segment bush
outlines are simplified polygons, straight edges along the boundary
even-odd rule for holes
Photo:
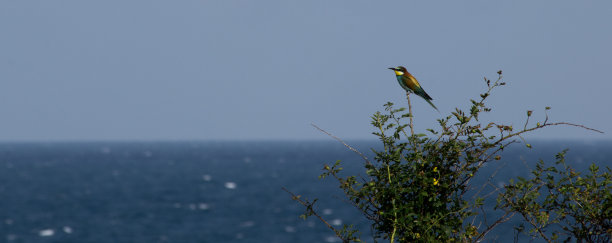
[[[350,149],[358,153],[364,160],[366,178],[352,176],[342,176],[340,160],[332,165],[326,165],[321,178],[331,177],[336,179],[347,198],[372,224],[375,239],[386,239],[392,242],[464,242],[481,241],[496,226],[510,219],[522,207],[516,207],[513,200],[512,189],[521,190],[527,187],[511,184],[507,191],[507,197],[501,196],[499,207],[506,210],[492,221],[487,221],[482,218],[484,201],[488,197],[481,195],[483,188],[475,186],[470,183],[479,170],[487,163],[501,158],[500,152],[519,138],[524,141],[522,134],[549,126],[563,125],[576,126],[591,130],[598,131],[580,125],[562,122],[549,123],[547,114],[545,120],[530,126],[529,121],[533,111],[527,111],[526,121],[522,129],[516,129],[511,126],[492,122],[485,125],[479,121],[479,114],[492,111],[484,103],[494,89],[504,84],[500,70],[498,80],[493,82],[485,77],[487,89],[477,100],[471,100],[471,108],[467,111],[457,109],[448,116],[438,120],[439,129],[427,129],[429,134],[414,134],[411,109],[409,100],[409,112],[404,108],[395,108],[391,102],[384,105],[385,113],[377,112],[371,117],[373,126],[378,130],[374,134],[382,142],[383,150],[373,150],[375,157],[372,161],[358,151],[343,142]],[[344,225],[342,229],[336,229],[318,214],[314,207],[316,200],[310,201],[292,193],[285,189],[297,201],[307,208],[302,217],[316,216],[331,229],[345,242],[361,242],[360,233],[350,225]],[[527,148],[532,146],[526,142]],[[551,108],[546,107],[545,112]]]
[[[583,176],[565,163],[565,155],[568,150],[564,151],[556,155],[556,166],[546,167],[544,162],[540,160],[532,172],[534,178],[530,179],[519,177],[517,181],[511,180],[509,185],[505,186],[505,191],[498,196],[498,207],[502,209],[520,214],[530,229],[528,233],[534,237],[540,237],[549,242],[557,241],[562,236],[565,243],[573,240],[591,242],[610,242],[612,234],[612,174],[610,168],[606,168],[607,172],[601,173],[599,167],[594,164],[590,166],[588,175]],[[515,228],[521,232],[526,227],[522,224]]]

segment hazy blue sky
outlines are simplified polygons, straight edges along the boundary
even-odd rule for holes
[[[309,125],[312,121],[338,136],[348,139],[372,138],[369,116],[389,101],[405,105],[405,96],[388,67],[403,65],[418,78],[444,116],[458,106],[465,108],[484,88],[483,76],[495,79],[497,70],[502,69],[508,85],[496,91],[489,103],[495,110],[484,118],[496,121],[509,121],[516,126],[523,125],[526,109],[533,109],[535,119],[542,118],[544,106],[551,106],[550,116],[553,121],[575,122],[606,131],[604,135],[570,127],[546,129],[532,134],[529,138],[563,138],[612,139],[611,71],[612,67],[612,1],[312,1],[108,1],[76,1],[0,1],[0,141],[58,140],[328,139]],[[442,116],[421,99],[413,99],[416,126],[420,131],[435,126],[435,119]]]

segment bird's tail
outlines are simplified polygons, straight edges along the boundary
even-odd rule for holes
[[[426,99],[425,99],[430,105],[440,113],[440,112],[436,106],[430,101],[432,100]]]

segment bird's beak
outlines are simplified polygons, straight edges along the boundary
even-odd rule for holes
[[[396,68],[391,67],[389,68],[388,69],[396,71]]]

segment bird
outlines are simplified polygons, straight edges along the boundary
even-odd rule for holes
[[[427,102],[435,109],[439,112],[438,108],[431,102],[432,98],[426,93],[414,76],[409,73],[406,68],[402,66],[397,66],[399,67],[395,67],[387,68],[394,71],[396,75],[397,80],[401,87],[409,93],[413,93],[423,98]]]

